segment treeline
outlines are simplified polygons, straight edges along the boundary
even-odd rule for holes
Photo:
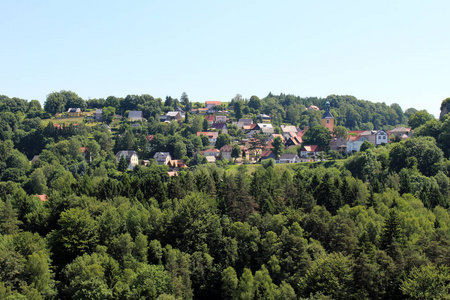
[[[313,109],[307,109],[312,105],[316,106],[323,111],[325,102],[330,101],[331,111],[336,120],[336,125],[343,126],[351,130],[391,129],[398,124],[407,124],[409,116],[418,112],[413,108],[409,108],[405,111],[396,103],[389,106],[384,103],[374,103],[367,101],[359,100],[352,96],[343,96],[331,95],[326,98],[307,97],[303,98],[298,96],[281,94],[276,96],[271,93],[261,99],[256,96],[245,99],[238,95],[219,108],[223,110],[231,110],[233,115],[236,119],[255,116],[261,113],[271,115],[273,124],[278,126],[284,123],[288,123],[302,128],[320,125],[321,112]],[[199,102],[191,102],[187,94],[183,93],[179,100],[170,96],[165,97],[165,99],[155,98],[148,94],[140,95],[128,95],[124,97],[110,96],[106,98],[99,98],[84,100],[72,91],[64,91],[50,93],[47,97],[44,106],[44,117],[66,111],[71,107],[79,107],[83,111],[87,109],[104,108],[111,115],[115,113],[124,116],[127,111],[134,110],[142,110],[144,118],[151,120],[162,114],[180,107],[187,111],[204,106]],[[18,111],[24,113],[28,111],[27,107],[33,102],[33,106],[40,106],[38,101],[33,100],[29,103],[23,99],[0,96],[0,111],[6,110],[14,113]]]

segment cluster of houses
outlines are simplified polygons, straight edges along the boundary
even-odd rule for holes
[[[199,152],[212,164],[219,158],[241,162],[248,162],[252,163],[272,158],[278,163],[292,163],[313,161],[320,159],[320,155],[323,150],[317,145],[304,145],[303,138],[307,128],[301,129],[291,125],[280,125],[281,133],[276,133],[268,115],[261,114],[256,117],[260,121],[255,123],[253,119],[243,118],[231,123],[243,130],[245,135],[239,146],[241,151],[239,157],[232,157],[233,145],[225,145],[219,149],[211,148]],[[411,137],[412,133],[411,128],[399,127],[392,130],[382,131],[384,130],[349,131],[347,137],[333,137],[328,149],[351,154],[360,151],[361,145],[366,141],[376,146],[387,144],[393,135],[398,139],[405,139]],[[203,115],[213,131],[197,132],[198,136],[206,135],[212,147],[216,144],[219,132],[228,133],[229,118],[226,111],[217,110],[221,105],[221,101],[207,101],[205,108],[199,108],[193,112]],[[173,160],[169,152],[157,152],[153,158],[159,165],[168,165],[172,176],[187,165],[181,160]],[[287,153],[276,157],[272,143],[276,137],[280,137],[286,148],[302,146],[298,153]],[[321,119],[321,124],[332,132],[335,120],[330,111],[330,105],[327,101],[325,105],[325,111]],[[129,163],[129,169],[133,169],[138,163],[137,153],[133,151],[121,151],[116,154],[118,162],[121,156],[125,157]],[[162,122],[180,121],[185,115],[181,109],[168,112],[158,119]],[[142,121],[143,117],[141,111],[130,111],[128,117],[132,121]],[[254,134],[259,134],[263,139],[259,144],[255,142]],[[308,109],[319,111],[318,107],[312,105]],[[146,165],[149,161],[143,160],[141,164]],[[97,110],[96,115],[101,114],[101,110]],[[148,136],[150,141],[152,136]]]

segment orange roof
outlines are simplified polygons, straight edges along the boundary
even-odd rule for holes
[[[178,176],[178,173],[175,171],[170,171],[168,172],[167,172],[170,178],[171,177]]]
[[[80,150],[81,148],[81,153],[85,153],[86,149],[86,147],[81,147]]]
[[[302,147],[303,152],[304,151],[313,152],[320,151],[320,147],[319,149],[318,145],[306,145]]]
[[[214,121],[214,117],[216,116],[212,115],[208,115],[204,117],[206,118],[205,119],[210,122],[213,122]]]
[[[205,105],[210,105],[219,106],[221,105],[221,101],[207,101],[206,100]]]
[[[154,137],[154,135],[147,135],[146,137],[148,141],[152,141],[152,140]]]
[[[216,139],[218,136],[218,132],[197,132],[197,136],[205,135],[206,136],[209,138],[211,138]]]
[[[44,202],[47,201],[48,197],[47,195],[36,195],[40,200]]]

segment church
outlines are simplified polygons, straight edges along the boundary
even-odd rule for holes
[[[329,129],[331,131],[333,131],[334,127],[334,118],[330,112],[330,103],[327,101],[325,104],[325,111],[321,119],[321,124],[325,127]]]

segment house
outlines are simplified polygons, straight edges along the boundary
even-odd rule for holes
[[[369,140],[365,137],[367,136],[359,135],[349,135],[347,139],[347,145],[346,149],[347,153],[350,153],[359,152],[361,146],[364,141],[368,141]]]
[[[79,108],[69,108],[67,112],[70,117],[77,117],[81,116],[81,109]]]
[[[94,120],[98,122],[104,121],[103,120],[103,113],[102,109],[96,109],[95,113],[94,114]]]
[[[36,162],[39,158],[39,155],[34,155],[31,161],[32,164]]]
[[[143,119],[143,115],[142,111],[129,111],[128,118],[129,119],[132,121],[142,121]]]
[[[272,118],[268,115],[264,114],[259,114],[257,117],[257,118],[262,120],[263,123],[268,123],[266,122],[270,123],[271,119]]]
[[[306,145],[301,148],[300,153],[301,157],[316,157],[321,150],[318,145]]]
[[[182,113],[178,111],[170,111],[166,113],[166,120],[170,121],[175,120],[180,120],[182,117]]]
[[[130,150],[122,150],[117,153],[116,156],[117,161],[119,162],[122,156],[125,157],[125,158],[129,164],[128,167],[128,169],[133,170],[133,169],[138,163],[138,156],[136,151]]]
[[[274,129],[272,125],[273,124],[267,123],[259,123],[257,124],[262,133],[266,135],[270,135],[274,133]]]
[[[167,173],[169,177],[173,177],[178,176],[178,172],[176,171],[168,171]]]
[[[202,155],[207,156],[212,156],[216,157],[222,152],[218,149],[207,149],[203,151],[201,151],[201,153]]]
[[[223,131],[221,132],[223,133],[228,133],[228,131],[227,124],[225,123],[215,123],[213,124],[212,124],[211,128],[214,129]]]
[[[271,134],[266,140],[266,143],[272,142],[276,137],[280,137],[283,143],[285,143],[285,139],[283,135],[279,134],[276,134],[275,133]]]
[[[282,154],[279,158],[277,162],[278,163],[296,163],[300,161],[300,159],[298,155],[297,154],[293,154],[285,153],[287,154]]]
[[[389,136],[392,136],[403,139],[406,139],[412,136],[413,132],[413,131],[411,128],[399,127],[394,128],[394,129],[387,132]]]
[[[242,124],[242,126],[251,125],[253,124],[253,119],[246,118],[243,118],[239,119],[237,123],[240,124]]]
[[[187,166],[183,160],[179,159],[177,160],[170,160],[168,164],[170,170],[173,171],[179,171],[183,168],[187,168]]]
[[[292,135],[290,134],[292,133],[296,135],[298,131],[298,130],[295,126],[291,125],[281,125],[280,127],[283,135],[285,139],[289,139]]]
[[[228,119],[228,117],[224,115],[216,115],[214,119],[214,123],[226,123]]]
[[[385,131],[381,130],[380,130],[375,133],[375,146],[386,144],[389,142],[389,138],[387,133]]]
[[[204,115],[211,109],[207,108],[198,108],[197,111],[197,113],[201,115]]]
[[[298,146],[302,144],[302,141],[296,136],[298,135],[292,136],[292,135],[286,140],[285,147],[287,148],[294,147]]]
[[[223,145],[225,146],[221,147],[220,152],[225,160],[232,160],[232,156],[231,156],[233,145]],[[249,151],[245,146],[241,145],[239,145],[240,149],[241,149],[240,158],[249,160],[250,156],[250,152]]]
[[[213,115],[207,115],[206,114],[205,119],[208,123],[210,125],[211,125],[215,122],[214,121],[215,116]]]
[[[205,160],[206,159],[208,163],[215,163],[216,161],[216,157],[214,156],[205,156]]]
[[[271,158],[275,160],[276,158],[275,154],[270,150],[266,150],[268,151],[264,151],[261,155],[260,161],[267,159],[270,159]]]
[[[218,132],[197,132],[197,136],[199,136],[203,135],[207,136],[211,144],[215,144],[216,140],[217,142]]]
[[[219,101],[206,101],[205,104],[205,108],[210,109],[211,109],[216,106],[221,106],[221,102]]]
[[[330,142],[330,148],[331,150],[340,151],[345,151],[347,147],[347,141],[345,138],[341,137],[333,137]]]
[[[158,152],[153,156],[153,160],[154,158],[158,164],[159,165],[168,165],[169,162],[172,158],[169,152]]]

